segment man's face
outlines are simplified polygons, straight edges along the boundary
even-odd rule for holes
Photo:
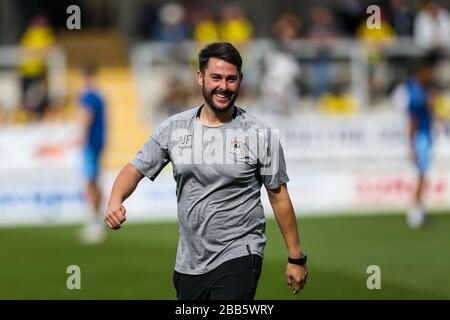
[[[197,79],[199,84],[202,88],[203,95],[206,102],[214,112],[224,113],[234,106],[234,103],[239,93],[240,84],[242,79],[242,76],[235,65],[217,58],[210,58],[203,75],[200,71],[197,71]]]

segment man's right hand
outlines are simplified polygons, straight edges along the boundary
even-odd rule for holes
[[[104,220],[108,226],[110,228],[114,230],[120,229],[122,224],[126,221],[126,210],[124,206],[120,203],[116,203],[118,204],[108,204],[108,209],[107,207],[105,218]]]

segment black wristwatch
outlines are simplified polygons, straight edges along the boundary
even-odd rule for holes
[[[306,254],[302,254],[302,257],[298,259],[293,259],[289,257],[288,258],[288,262],[292,264],[301,265],[305,265],[307,261],[307,256]]]

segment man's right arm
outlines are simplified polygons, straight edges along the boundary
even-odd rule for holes
[[[120,228],[122,223],[126,222],[126,210],[122,203],[133,193],[141,179],[145,176],[137,170],[134,166],[129,163],[122,169],[116,178],[113,185],[105,216],[105,221],[109,228],[116,230]]]

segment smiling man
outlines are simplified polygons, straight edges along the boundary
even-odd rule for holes
[[[126,219],[126,212],[123,203],[133,192],[144,176],[153,181],[166,164],[172,161],[178,206],[179,240],[173,282],[179,299],[241,299],[253,299],[261,272],[265,243],[265,216],[260,197],[260,190],[263,184],[267,190],[270,202],[287,247],[286,282],[295,295],[304,287],[307,277],[306,258],[299,241],[296,219],[286,185],[289,180],[283,154],[277,132],[235,104],[243,77],[241,70],[242,60],[238,51],[230,43],[212,43],[200,51],[199,58],[198,83],[202,90],[204,103],[200,106],[172,116],[161,124],[131,162],[122,169],[114,182],[104,222],[111,228],[118,230]]]

